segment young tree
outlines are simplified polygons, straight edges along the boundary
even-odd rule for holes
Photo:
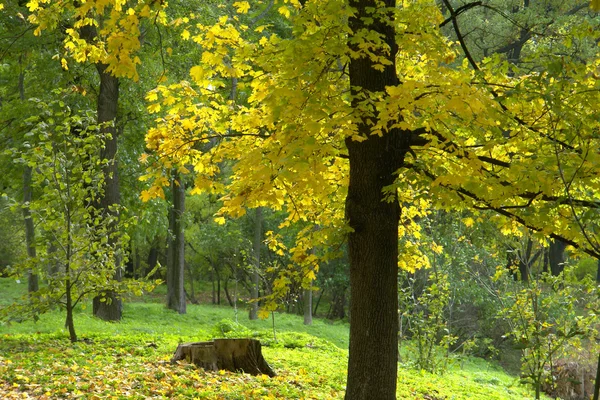
[[[108,290],[121,292],[123,288],[111,278],[116,257],[121,257],[118,252],[125,237],[113,228],[114,220],[99,217],[100,210],[96,207],[98,197],[102,195],[103,181],[102,167],[109,161],[99,158],[99,149],[104,146],[105,137],[94,123],[94,116],[92,112],[81,115],[72,113],[65,99],[46,104],[38,101],[40,116],[30,118],[27,122],[30,127],[23,150],[13,149],[21,156],[15,160],[33,169],[32,183],[41,192],[37,198],[29,201],[29,209],[39,222],[41,234],[36,241],[36,257],[30,256],[23,266],[43,278],[46,284],[37,291],[30,294],[33,301],[24,308],[35,314],[43,312],[56,304],[64,307],[66,314],[66,323],[71,341],[77,341],[73,312],[75,307],[84,300]],[[43,267],[49,263],[59,267],[52,275]],[[51,253],[47,248],[56,248]]]

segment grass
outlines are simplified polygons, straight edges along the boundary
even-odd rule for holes
[[[62,313],[57,310],[41,316],[38,322],[9,323],[0,324],[0,399],[36,397],[41,399],[68,398],[101,399],[105,398],[210,399],[343,399],[347,363],[348,325],[315,320],[312,326],[303,325],[302,318],[293,315],[275,314],[276,342],[273,337],[272,320],[249,321],[245,310],[238,310],[237,318],[242,325],[235,325],[236,313],[232,308],[223,306],[189,305],[186,316],[167,311],[161,303],[126,301],[124,307],[124,319],[119,323],[107,323],[92,317],[90,308],[77,310],[75,323],[81,340],[73,344],[68,342]],[[500,367],[479,359],[467,359],[453,365],[443,377],[400,366],[397,397],[401,399],[532,399],[531,390],[518,384],[518,379],[505,373]],[[211,339],[222,335],[231,336],[253,336],[262,340],[264,357],[279,375],[273,378],[221,371],[217,373],[207,372],[183,363],[171,364],[169,360],[178,343]],[[7,278],[0,278],[0,308],[26,289],[25,284],[16,284]]]

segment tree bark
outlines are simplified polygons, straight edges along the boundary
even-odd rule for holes
[[[170,261],[167,266],[167,307],[181,314],[186,314],[186,300],[184,288],[185,258],[184,260],[185,250],[184,228],[183,219],[185,208],[185,187],[180,173],[174,171],[172,181],[173,208],[170,218],[170,224],[172,228],[170,235],[169,247]]]
[[[258,317],[258,310],[259,306],[258,301],[259,294],[260,276],[259,272],[260,270],[260,252],[262,240],[262,221],[263,217],[262,212],[262,207],[257,207],[255,211],[254,238],[253,246],[254,260],[254,266],[252,276],[252,287],[251,300],[253,300],[249,312],[249,320],[256,320]]]
[[[98,63],[96,67],[100,80],[100,88],[98,97],[97,112],[98,124],[108,124],[102,127],[102,132],[110,134],[101,153],[101,158],[110,161],[103,170],[104,179],[103,196],[100,202],[104,215],[117,215],[114,206],[120,205],[120,190],[118,174],[117,151],[117,133],[116,124],[119,95],[119,80],[107,71],[107,65]],[[93,299],[93,312],[96,317],[108,321],[119,321],[122,316],[122,300],[117,294],[111,291],[107,291]],[[122,277],[121,265],[122,261],[118,255],[115,260],[115,272],[114,279],[120,281]],[[114,232],[118,228],[115,223]],[[104,298],[110,301],[100,301]],[[111,239],[113,245],[115,239]]]
[[[185,343],[178,346],[171,360],[172,363],[182,360],[192,363],[200,367],[210,371],[226,370],[234,372],[240,371],[254,375],[264,374],[272,377],[276,375],[262,355],[261,346],[260,342],[255,339],[215,339],[214,341],[206,342]]]
[[[596,376],[594,386],[594,391],[593,400],[600,400],[600,354],[599,352],[598,358]],[[597,274],[596,281],[599,285],[600,283],[600,259],[598,259],[597,264]]]
[[[374,15],[367,8],[374,8],[383,13],[384,8],[393,9],[396,1],[352,0],[349,5],[358,11],[349,20],[350,27],[355,33],[365,29],[379,33],[389,47],[389,54],[378,51],[391,62],[381,71],[373,68],[374,62],[367,57],[350,59],[349,72],[353,106],[359,118],[358,133],[367,140],[361,142],[346,138],[350,167],[350,174],[346,208],[346,217],[352,230],[348,238],[350,265],[350,312],[351,316],[348,373],[346,395],[347,400],[396,399],[398,348],[398,310],[397,287],[398,265],[398,227],[400,208],[397,199],[385,202],[382,190],[394,182],[396,173],[402,165],[409,145],[409,134],[398,129],[391,129],[382,136],[371,135],[371,126],[377,118],[377,111],[360,100],[359,93],[385,93],[386,86],[393,86],[399,83],[396,73],[395,58],[397,51],[392,14],[376,16],[371,24],[367,21]],[[355,44],[349,43],[354,50],[358,50]]]
[[[313,316],[312,311],[312,301],[313,297],[312,282],[309,289],[305,289],[303,293],[303,305],[304,325],[312,325],[313,320],[312,317]]]
[[[147,276],[156,266],[158,262],[159,252],[159,243],[158,236],[159,235],[155,236],[151,244],[151,246],[148,254],[147,263],[147,268],[143,273],[144,276]]]
[[[25,227],[25,234],[27,253],[30,259],[36,259],[35,236],[35,232],[33,220],[31,214],[29,205],[32,199],[32,167],[25,165],[23,173],[23,205],[22,209]],[[25,74],[23,68],[22,54],[19,58],[19,62],[21,69],[18,80],[19,97],[21,102],[25,102]],[[39,285],[38,276],[30,269],[28,272],[28,293],[37,292],[39,289]]]
[[[565,257],[565,251],[567,244],[562,241],[558,240],[552,240],[549,247],[548,252],[548,260],[551,274],[554,276],[558,276],[564,269]]]
[[[327,315],[327,319],[335,320],[338,319],[344,319],[346,316],[345,310],[346,304],[346,287],[336,286],[333,292],[332,298],[329,309]]]
[[[37,255],[36,253],[35,240],[35,229],[29,206],[32,199],[32,168],[28,166],[25,166],[23,174],[23,205],[22,209],[25,226],[25,235],[27,251],[27,254],[30,259],[35,259]],[[37,292],[39,289],[39,285],[38,276],[30,269],[28,272],[28,293]]]

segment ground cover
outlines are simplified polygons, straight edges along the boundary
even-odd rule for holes
[[[63,314],[56,310],[41,316],[39,321],[7,322],[0,324],[0,399],[38,398],[43,399],[68,398],[97,399],[172,399],[330,399],[343,398],[346,372],[348,333],[348,325],[315,320],[313,326],[304,326],[301,317],[276,313],[274,334],[272,320],[248,321],[245,310],[238,310],[237,317],[242,324],[235,323],[236,313],[232,308],[206,305],[188,305],[188,315],[179,315],[166,309],[161,303],[125,302],[124,319],[119,323],[107,323],[92,317],[90,309],[78,309],[75,318],[81,341],[71,344],[65,331]],[[512,400],[532,398],[530,389],[519,385],[516,377],[507,374],[495,365],[479,359],[468,359],[451,364],[448,372],[440,377],[400,365],[398,399],[482,399]],[[219,336],[250,336],[260,338],[264,355],[278,375],[274,378],[226,372],[210,373],[182,363],[172,365],[169,360],[178,343],[210,339]],[[6,306],[8,297],[18,294],[20,287],[6,278],[0,278],[0,307]]]

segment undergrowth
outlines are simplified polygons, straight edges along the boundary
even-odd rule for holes
[[[75,317],[81,340],[71,345],[64,329],[64,318],[58,310],[42,315],[38,322],[0,323],[0,399],[39,398],[130,399],[341,399],[344,395],[348,350],[348,325],[315,320],[312,326],[303,325],[301,316],[275,314],[275,333],[272,320],[248,321],[245,313],[235,313],[231,308],[189,304],[187,315],[179,315],[166,309],[161,303],[125,302],[124,317],[120,323],[106,323],[91,316],[91,309],[78,309]],[[450,365],[448,372],[441,376],[399,365],[398,399],[475,399],[520,400],[531,398],[530,389],[519,385],[518,378],[507,374],[498,367],[479,359],[466,359]],[[209,340],[215,337],[254,337],[261,341],[265,358],[278,375],[274,378],[222,371],[217,373],[207,372],[184,363],[170,364],[170,359],[179,342]],[[15,294],[14,283],[0,277],[0,308],[6,303],[8,293]]]

